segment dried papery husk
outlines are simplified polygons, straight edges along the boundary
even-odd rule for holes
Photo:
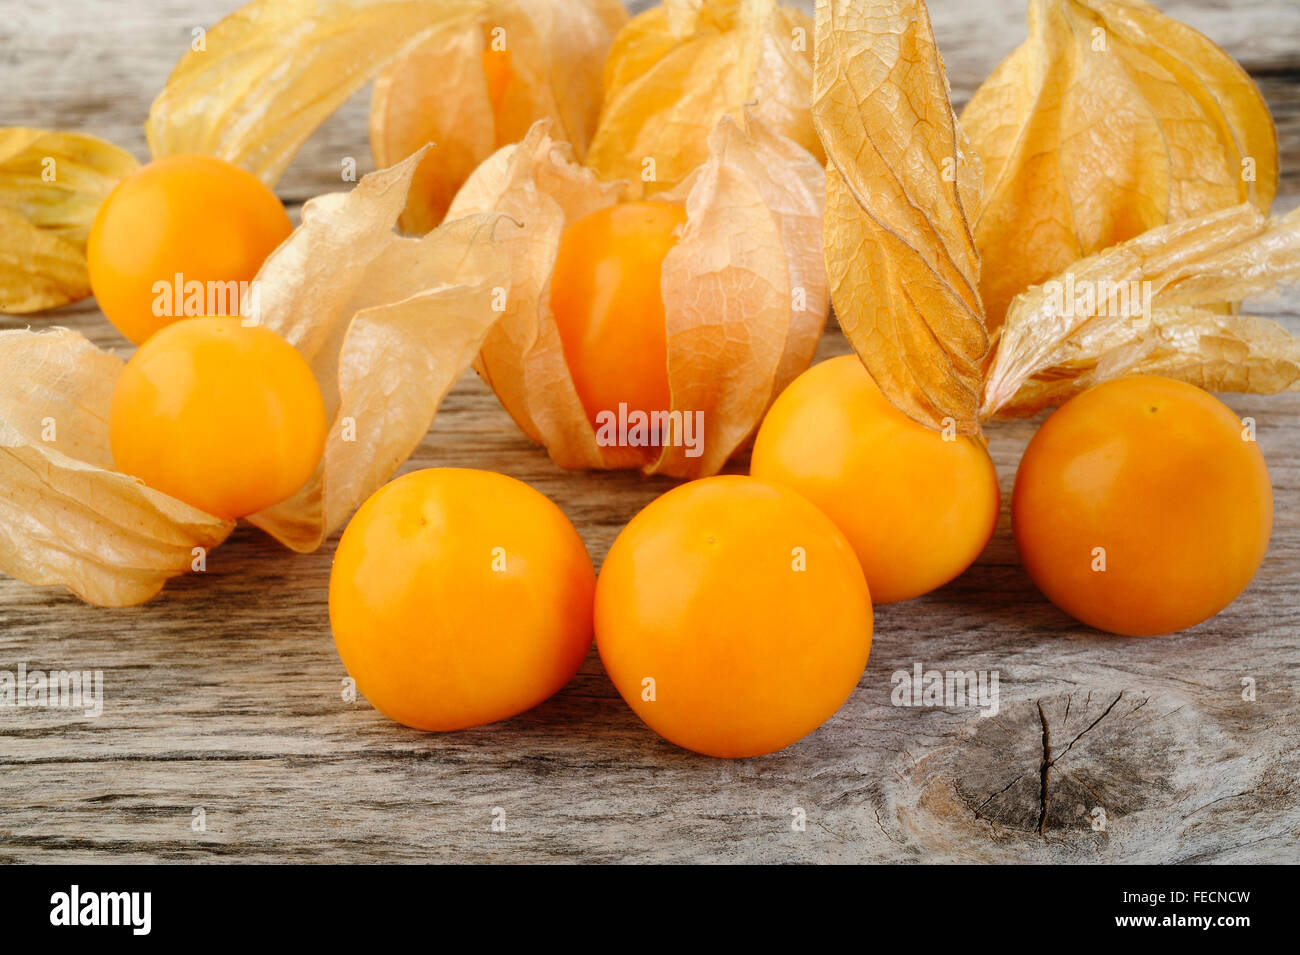
[[[751,117],[748,133],[725,116],[709,138],[710,154],[705,164],[661,200],[683,203],[688,218],[678,242],[665,258],[661,283],[668,342],[667,375],[675,414],[703,413],[703,453],[692,458],[684,447],[644,448],[600,445],[572,381],[550,303],[550,282],[563,229],[569,222],[616,203],[620,186],[601,182],[539,123],[519,145],[501,150],[473,175],[453,204],[449,217],[492,210],[511,217],[498,233],[511,254],[513,273],[506,311],[487,339],[475,366],[528,437],[544,445],[558,465],[567,468],[629,468],[687,478],[715,473],[752,433],[776,392],[808,365],[826,317],[828,296],[819,243],[823,173],[819,163],[801,147]]]
[[[968,222],[980,195],[980,171],[951,110],[947,80],[924,3],[916,1],[819,0],[817,6],[813,117],[827,154],[827,194],[824,237],[832,300],[840,326],[883,393],[904,413],[928,427],[976,433],[982,363],[989,346],[978,288],[980,264]]]
[[[351,192],[320,196],[304,206],[301,226],[269,257],[257,277],[256,319],[292,343],[310,364],[324,395],[330,427],[320,467],[300,492],[288,500],[248,519],[297,552],[313,551],[412,454],[428,430],[444,395],[468,368],[498,314],[492,310],[493,290],[508,287],[510,269],[503,248],[491,238],[500,216],[478,215],[447,223],[418,238],[397,234],[395,225],[426,147],[398,165],[364,177]]]
[[[1300,341],[1276,323],[1257,317],[1225,314],[1209,306],[1300,282],[1300,210],[1272,220],[1244,204],[1193,219],[1161,226],[1072,265],[1065,273],[1018,296],[1008,310],[990,369],[981,410],[983,417],[1031,415],[1105,379],[1136,373],[1162,374],[1214,391],[1245,391],[1264,394],[1296,389],[1300,376]]]
[[[0,133],[0,312],[22,314],[55,307],[89,296],[90,290],[85,251],[87,238],[98,208],[117,183],[139,165],[129,153],[91,135],[32,128],[1,128]]]
[[[453,197],[470,173],[500,146],[520,140],[536,119],[552,118],[559,137],[569,141],[580,158],[584,155],[599,115],[602,70],[614,36],[629,18],[620,0],[490,0],[476,19],[436,33],[384,69],[376,79],[371,105],[370,141],[376,164],[388,167],[431,141],[436,147],[417,172],[401,223],[405,230],[422,234],[441,221]],[[503,46],[513,75],[497,108],[492,104],[482,55],[491,43]]]
[[[810,114],[812,23],[802,11],[767,0],[669,0],[636,16],[617,36],[604,70],[605,100],[587,162],[605,180],[627,180],[631,199],[671,189],[707,159],[709,135],[722,115],[739,118],[746,109],[767,125],[823,159]]]
[[[528,438],[546,446],[559,465],[571,469],[637,466],[642,456],[637,450],[599,447],[565,362],[559,329],[549,304],[551,276],[563,230],[568,223],[616,203],[622,185],[601,183],[575,160],[570,146],[551,137],[551,122],[542,120],[518,144],[500,149],[475,171],[457,196],[448,213],[449,224],[464,216],[494,212],[507,216],[497,235],[509,258],[511,273],[503,310],[473,365]]]
[[[63,585],[88,602],[103,606],[129,606],[147,601],[159,592],[167,579],[192,569],[196,548],[212,549],[227,537],[234,525],[177,500],[112,469],[107,412],[123,361],[69,329],[0,331],[0,522],[0,571],[34,585]]]
[[[268,185],[273,185],[301,146],[322,122],[385,66],[422,45],[429,37],[475,24],[487,8],[487,0],[254,0],[219,22],[202,36],[202,48],[191,48],[178,63],[151,108],[145,132],[154,158],[178,154],[205,154],[225,159],[254,173]]]
[[[752,437],[773,399],[810,364],[829,312],[829,292],[820,239],[826,176],[820,162],[801,146],[767,127],[755,115],[748,115],[747,130],[725,115],[709,137],[709,159],[668,197],[684,203],[688,218],[680,240],[664,258],[662,284],[668,335],[668,374],[674,410],[703,413],[704,438],[700,457],[690,457],[682,444],[666,446],[647,472],[690,478],[714,474]]]
[[[997,328],[1012,297],[1083,258],[1159,225],[1247,202],[1266,214],[1278,187],[1278,157],[1275,127],[1265,102],[1250,77],[1213,41],[1140,0],[1029,0],[1029,36],[979,88],[962,114],[962,122],[985,166],[986,188],[974,230],[984,265],[982,291],[991,329]]]

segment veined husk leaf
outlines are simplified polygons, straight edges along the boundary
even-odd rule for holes
[[[986,384],[981,411],[983,417],[1030,415],[1098,382],[1126,374],[1147,373],[1177,378],[1210,390],[1269,393],[1300,388],[1300,341],[1274,322],[1257,317],[1224,314],[1210,306],[1300,281],[1300,210],[1272,220],[1248,203],[1159,227],[1072,265],[1066,272],[1017,296],[1008,310]]]
[[[62,585],[89,602],[104,606],[127,606],[145,602],[158,593],[167,579],[191,569],[195,548],[211,549],[225,539],[234,525],[145,486],[138,479],[113,471],[108,431],[108,407],[123,361],[69,329],[0,331],[0,522],[0,570],[33,585]]]
[[[500,149],[475,171],[451,204],[447,223],[464,216],[494,212],[507,216],[497,236],[508,255],[511,270],[504,310],[488,335],[473,365],[527,436],[535,442],[545,444],[562,467],[605,467],[606,455],[597,445],[566,364],[557,324],[549,305],[549,284],[562,232],[568,223],[617,202],[619,184],[601,184],[591,172],[578,165],[569,146],[550,137],[550,122],[540,120],[520,143]],[[638,456],[625,453],[621,465],[632,466]]]
[[[351,192],[319,196],[303,206],[302,225],[269,257],[257,277],[256,318],[294,345],[310,364],[321,387],[331,425],[321,463],[314,477],[291,499],[248,518],[290,548],[304,552],[314,550],[410,456],[428,430],[442,398],[471,363],[497,314],[491,309],[492,290],[509,285],[508,263],[501,246],[491,236],[500,216],[478,215],[448,223],[418,238],[397,234],[395,225],[426,147],[397,165],[364,177]]]
[[[936,430],[951,422],[960,433],[975,433],[983,362],[989,345],[978,288],[980,264],[968,222],[980,195],[980,171],[951,110],[946,74],[935,44],[926,7],[920,0],[821,0],[817,3],[813,117],[827,155],[827,194],[824,237],[832,300],[840,326],[884,394],[905,414]]]
[[[1029,36],[979,88],[962,114],[962,123],[985,166],[986,190],[973,232],[984,263],[982,291],[991,330],[997,327],[1013,296],[1065,269],[1073,262],[1164,223],[1195,217],[1247,201],[1266,214],[1278,187],[1278,150],[1273,120],[1254,82],[1231,58],[1206,37],[1141,0],[1029,0]]]
[[[715,473],[753,433],[775,394],[809,364],[827,314],[827,287],[818,243],[824,175],[816,158],[751,115],[747,131],[725,115],[708,139],[710,153],[704,164],[660,200],[683,203],[688,218],[677,244],[665,257],[661,282],[667,332],[671,412],[703,415],[702,454],[688,455],[684,446],[645,448],[602,445],[583,408],[566,363],[556,321],[550,307],[550,282],[562,233],[569,222],[615,203],[619,189],[576,163],[568,146],[551,138],[548,123],[538,123],[520,144],[499,151],[472,176],[453,204],[448,218],[494,210],[512,218],[498,233],[511,254],[512,279],[505,313],[487,338],[475,366],[525,433],[546,447],[554,460],[565,469],[641,467],[646,472],[693,478]]]
[[[85,255],[86,240],[99,206],[116,184],[139,164],[129,153],[87,134],[28,128],[1,128],[0,133],[0,313],[28,313],[62,305],[90,295]]]
[[[771,0],[669,0],[636,16],[617,36],[604,70],[605,99],[587,162],[603,179],[628,181],[632,198],[672,188],[707,159],[709,135],[723,114],[740,119],[744,110],[821,158],[821,149],[810,118],[812,23],[804,13]]]
[[[520,140],[535,120],[549,117],[580,158],[584,155],[599,115],[602,70],[615,34],[629,19],[621,0],[488,0],[477,17],[436,32],[381,71],[376,80],[371,105],[370,144],[378,166],[392,165],[431,141],[436,145],[416,175],[401,223],[408,232],[424,233],[441,221],[454,195],[473,170],[500,146]],[[512,75],[497,105],[491,101],[483,54],[492,45],[504,49]]]
[[[708,160],[665,197],[684,203],[688,220],[678,244],[665,255],[662,284],[668,335],[669,378],[674,409],[703,412],[705,438],[702,457],[690,458],[682,446],[666,446],[648,472],[692,478],[714,474],[752,437],[771,403],[810,364],[829,312],[829,293],[820,237],[826,177],[819,159],[751,114],[744,129],[729,115],[723,116],[710,136]]]
[[[248,169],[272,186],[304,142],[325,119],[388,64],[420,46],[430,37],[475,22],[487,6],[487,0],[253,0],[205,32],[202,49],[191,48],[178,64],[151,108],[145,132],[154,158],[177,154],[211,154]]]

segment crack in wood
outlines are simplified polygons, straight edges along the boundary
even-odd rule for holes
[[[1035,701],[1041,725],[1041,739],[1042,755],[1040,767],[1040,809],[1037,830],[1040,835],[1046,838],[1047,817],[1049,806],[1050,794],[1049,777],[1051,766],[1050,751],[1051,753],[1050,727],[1040,699]]]
[[[1110,713],[1123,697],[1123,691],[1121,691],[1101,715],[1091,724],[1076,736],[1066,747],[1058,757],[1054,757],[1050,760],[1048,768],[1057,761],[1065,756],[1082,737],[1096,727]],[[1144,699],[1142,703],[1129,712],[1129,716],[1146,703],[1148,699]],[[1069,709],[1069,703],[1067,699],[1067,718]],[[1044,730],[1046,736],[1046,722],[1044,722]],[[1040,703],[1039,711],[1041,716],[1042,712]]]
[[[1019,774],[1012,779],[1008,784],[1001,789],[990,795],[975,811],[977,818],[982,818],[981,811],[994,799],[1003,794],[1013,786],[1017,782],[1024,777],[1024,774]]]
[[[1046,844],[1052,834],[1092,833],[1093,819],[1089,811],[1101,806],[1111,820],[1139,811],[1158,794],[1175,799],[1182,787],[1173,782],[1170,755],[1185,743],[1181,734],[1149,706],[1154,696],[1130,689],[1103,691],[1080,689],[1054,695],[1044,695],[1006,706],[998,721],[978,722],[964,751],[952,750],[951,782],[969,819],[1032,835]],[[1179,702],[1170,708],[1174,713],[1183,707]]]

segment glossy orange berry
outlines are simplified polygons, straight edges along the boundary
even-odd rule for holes
[[[365,502],[348,525],[336,550],[329,588],[330,618],[338,653],[361,693],[380,711],[397,722],[422,730],[455,730],[506,719],[546,700],[570,680],[587,655],[592,640],[592,605],[595,576],[589,556],[574,527],[554,503],[524,483],[494,472],[438,467],[409,473],[385,485]]]
[[[309,365],[289,343],[263,326],[245,326],[235,317],[201,317],[173,323],[150,338],[127,363],[116,384],[110,410],[110,442],[116,470],[141,478],[147,485],[224,519],[236,519],[279,503],[296,493],[315,471],[323,451],[327,427],[325,405]]]
[[[291,233],[291,223],[280,201],[259,179],[237,166],[214,157],[181,155],[156,160],[138,169],[115,187],[98,211],[88,238],[87,259],[92,290],[104,314],[132,343],[141,344],[158,329],[182,317],[198,315],[237,315],[265,258]]]
[[[1214,396],[1188,384],[1156,376],[1133,376],[1103,383],[1071,399],[1045,421],[1027,447],[1017,473],[1012,506],[1013,526],[1021,560],[1039,589],[1061,609],[1090,626],[1117,634],[1139,636],[1169,633],[1196,625],[1221,611],[1247,587],[1265,556],[1272,525],[1272,491],[1266,464],[1249,427]]]
[[[651,503],[626,526],[609,551],[597,583],[595,621],[598,650],[609,676],[626,702],[653,730],[678,745],[714,757],[747,757],[780,750],[815,730],[835,713],[857,685],[867,661],[872,635],[872,606],[862,571],[847,540],[825,515],[793,491],[746,476],[719,476],[681,485]]]
[[[970,436],[942,435],[910,419],[888,401],[855,355],[822,361],[801,375],[778,397],[759,429],[751,460],[752,475],[789,486],[812,501],[834,520],[855,548],[876,604],[910,599],[941,586],[963,572],[981,553],[994,531],[1001,504],[996,470],[982,442]]]
[[[562,235],[551,283],[551,304],[558,326],[566,360],[580,399],[594,426],[600,411],[618,412],[620,403],[626,403],[629,413],[667,411],[671,406],[667,368],[667,338],[661,285],[663,259],[676,243],[679,229],[687,220],[683,206],[649,200],[612,206],[570,223]]]

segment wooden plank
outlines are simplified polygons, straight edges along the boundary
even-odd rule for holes
[[[391,724],[363,702],[342,699],[343,670],[330,640],[325,598],[333,541],[315,555],[293,555],[249,527],[211,554],[207,573],[176,580],[152,604],[119,612],[88,607],[65,593],[0,578],[0,668],[103,670],[105,710],[97,720],[58,710],[0,711],[0,860],[7,861],[864,861],[1300,861],[1300,697],[1296,657],[1300,620],[1300,395],[1228,398],[1235,411],[1255,418],[1276,491],[1276,523],[1269,557],[1251,588],[1224,613],[1188,633],[1149,641],[1107,638],[1074,623],[1040,597],[1017,563],[1006,510],[1016,464],[1036,421],[1009,422],[989,429],[1005,502],[996,537],[976,565],[957,582],[909,604],[879,607],[870,664],[851,700],[825,727],[787,752],[729,763],[682,752],[651,734],[618,698],[593,652],[572,684],[547,703],[507,723],[454,734],[422,734]],[[189,28],[236,4],[173,0],[146,9],[78,0],[43,12],[32,6],[0,27],[0,80],[11,93],[0,121],[79,126],[109,135],[135,128]],[[625,521],[672,483],[625,473],[564,473],[520,435],[487,388],[470,373],[454,389],[407,469],[439,465],[487,467],[521,478],[555,499],[574,521],[598,564]],[[1283,127],[1288,209],[1300,196],[1294,45],[1295,5],[1182,3],[1173,8],[1262,70]],[[971,84],[1024,34],[1019,5],[944,1],[931,5],[953,74]],[[919,663],[925,668],[999,671],[1001,710],[893,707],[891,675]],[[325,173],[346,150],[365,152],[363,103],[338,117],[298,162],[289,197],[334,186]],[[32,322],[71,325],[102,345],[122,345],[92,304],[80,304]],[[1257,306],[1300,331],[1300,294]],[[821,343],[819,358],[848,350],[834,330]],[[1255,680],[1256,701],[1242,699],[1242,678]],[[806,831],[792,828],[797,808],[806,813]],[[505,831],[491,827],[496,808],[504,811]]]

